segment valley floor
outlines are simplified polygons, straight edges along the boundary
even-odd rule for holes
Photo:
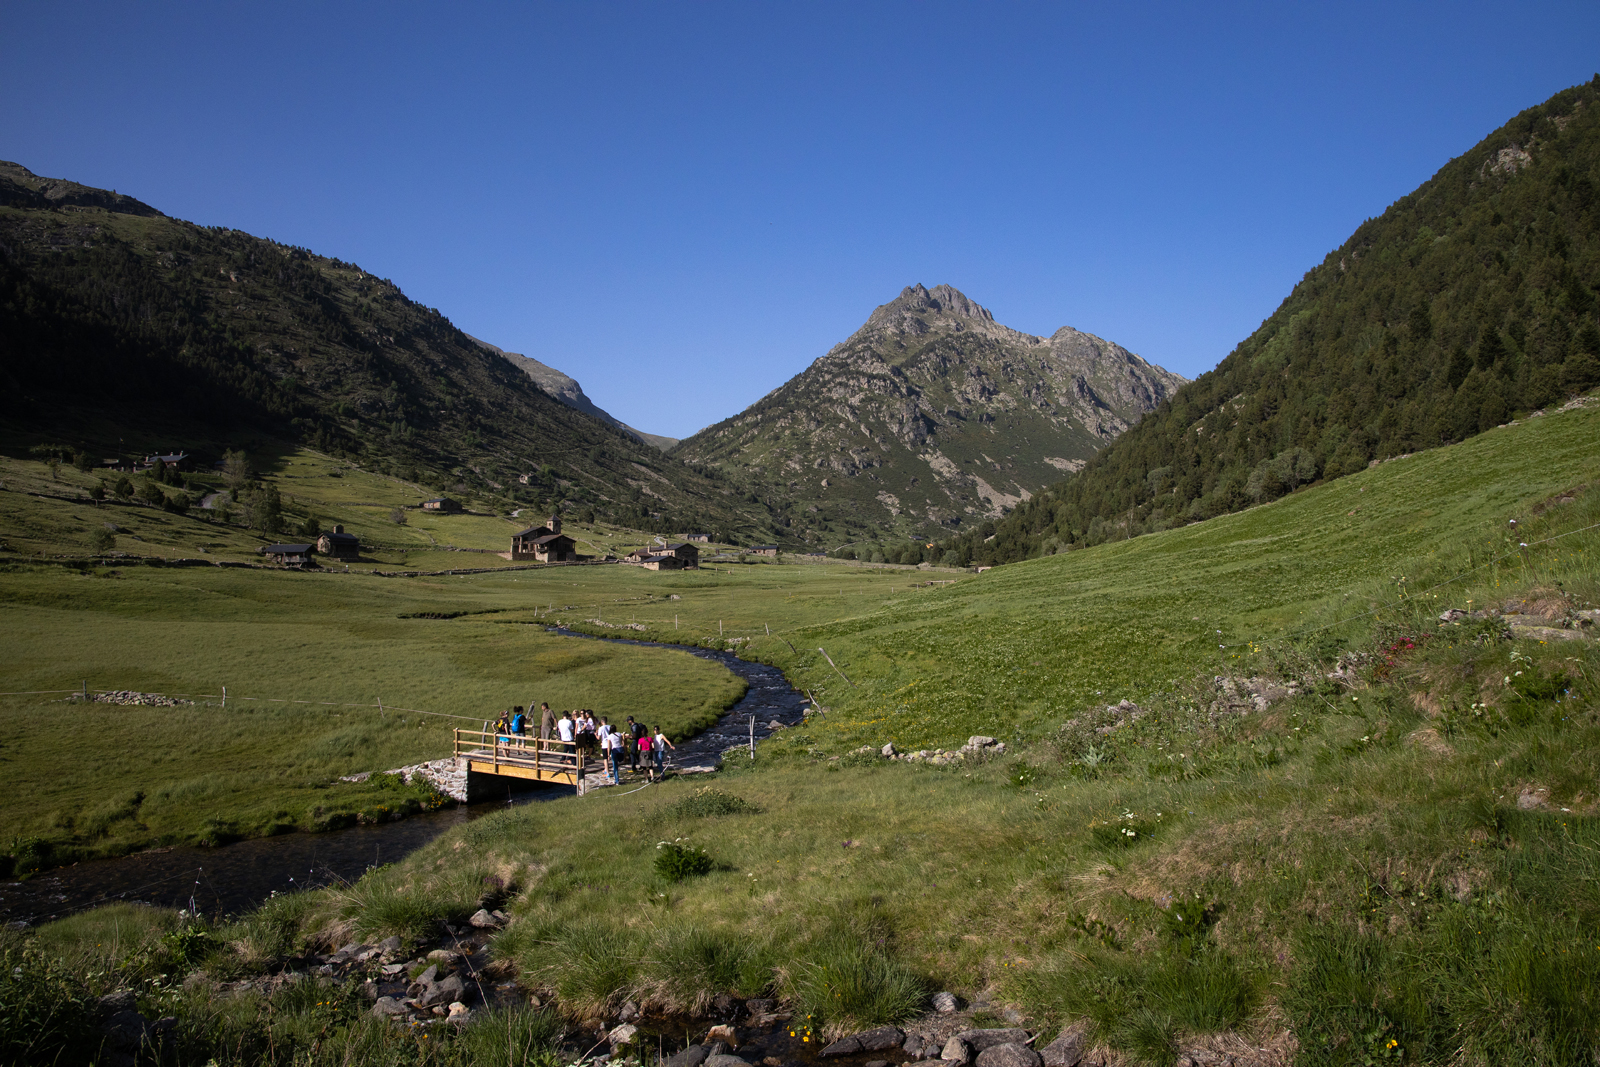
[[[348,888],[288,897],[234,923],[179,935],[167,919],[123,917],[128,936],[108,950],[104,922],[87,916],[34,937],[87,993],[161,974],[144,1005],[178,1017],[177,1049],[194,1062],[336,1062],[366,1040],[399,1062],[446,1062],[372,1023],[350,987],[317,986],[329,1006],[288,990],[246,1001],[216,984],[226,975],[272,971],[309,949],[392,936],[420,946],[491,899],[511,920],[491,943],[500,976],[577,1026],[614,1025],[625,1001],[692,1013],[718,993],[778,997],[824,1035],[906,1017],[940,988],[1014,1012],[1036,1031],[1075,1023],[1110,1060],[1169,1064],[1191,1049],[1261,1049],[1305,1063],[1585,1063],[1600,1049],[1600,917],[1596,602],[1600,600],[1600,407],[1530,421],[1193,527],[1004,568],[939,587],[906,572],[763,566],[644,579],[594,567],[528,584],[524,573],[401,582],[338,576],[160,572],[110,579],[15,567],[2,580],[7,634],[27,635],[5,688],[39,688],[76,664],[96,661],[132,687],[168,690],[221,664],[254,687],[341,686],[353,694],[400,676],[428,709],[510,703],[536,669],[539,688],[578,701],[660,701],[686,715],[721,699],[713,679],[657,650],[582,663],[528,623],[553,618],[741,641],[742,653],[776,664],[828,709],[705,782],[677,781],[628,796],[573,798],[480,819]],[[957,759],[886,759],[882,751],[956,750],[978,733],[1007,742]],[[292,668],[252,639],[264,624],[280,636],[308,626]],[[8,706],[6,755],[45,728]],[[181,613],[193,630],[129,645],[134,631]],[[316,767],[324,776],[373,750],[363,735]],[[427,621],[398,615],[470,608],[498,613]],[[223,655],[178,656],[215,632]]]

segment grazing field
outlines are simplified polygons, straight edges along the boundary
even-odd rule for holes
[[[624,999],[692,1011],[718,992],[780,993],[827,1033],[906,1017],[934,987],[1018,1009],[1037,1030],[1074,1022],[1129,1061],[1169,1065],[1187,1048],[1308,1063],[1589,1063],[1600,1044],[1600,707],[1600,642],[1582,622],[1600,599],[1600,410],[1591,407],[1542,417],[1200,525],[925,587],[929,575],[823,566],[753,566],[675,576],[592,567],[408,582],[353,576],[249,575],[234,599],[284,612],[285,589],[347,590],[342,624],[350,634],[395,635],[425,625],[442,659],[544,616],[640,626],[714,642],[716,621],[819,695],[829,711],[764,743],[755,762],[731,761],[713,783],[678,781],[637,793],[561,800],[481,818],[351,887],[287,898],[210,935],[186,961],[145,952],[110,961],[89,951],[90,925],[42,932],[89,989],[117,974],[231,974],[262,963],[258,930],[271,929],[279,958],[297,946],[395,934],[420,946],[477,908],[487,886],[509,891],[512,921],[495,944],[522,982],[574,1020],[611,1018]],[[29,570],[5,575],[6,612],[56,612],[58,635],[80,617],[89,632],[132,609],[73,614],[76,591],[144,586]],[[231,1063],[225,1040],[205,1031],[226,994],[198,980],[160,1002],[181,1017],[195,1053]],[[937,765],[881,757],[878,746],[955,748],[974,732],[1005,739],[1008,750]],[[392,616],[450,606],[506,612],[425,622]],[[334,1062],[332,1047],[305,1045],[306,1062]],[[256,1020],[310,1010],[285,999]],[[28,678],[61,669],[39,651]],[[200,612],[215,600],[185,584]]]
[[[493,623],[494,615],[449,619],[401,618],[408,614],[484,608],[454,595],[445,584],[339,575],[128,567],[113,575],[34,566],[0,575],[0,625],[8,640],[0,687],[9,694],[88,687],[189,696],[193,706],[157,707],[68,702],[68,693],[0,696],[0,755],[15,792],[0,821],[0,836],[49,841],[57,860],[156,843],[217,839],[339,824],[358,810],[371,816],[417,796],[378,779],[358,785],[336,781],[340,775],[382,770],[450,754],[452,727],[477,728],[509,706],[547,701],[555,708],[587,707],[612,718],[633,714],[680,737],[704,727],[741,696],[745,685],[722,667],[680,652],[610,645],[551,636],[540,626]],[[359,707],[305,705],[282,701],[333,702]]]
[[[451,727],[477,727],[512,704],[587,707],[614,719],[632,714],[680,739],[705,728],[742,695],[744,684],[722,667],[679,652],[584,642],[545,633],[545,624],[560,621],[597,634],[723,647],[793,626],[850,617],[866,605],[911,602],[933,590],[922,571],[830,565],[722,564],[696,572],[656,573],[614,564],[419,578],[383,578],[363,573],[161,567],[130,563],[69,568],[11,557],[0,575],[0,629],[8,638],[0,685],[0,694],[0,753],[20,791],[0,820],[0,841],[50,854],[56,862],[173,841],[207,841],[323,827],[417,803],[421,795],[379,778],[359,784],[337,782],[341,775],[392,768],[449,754]],[[89,687],[190,697],[193,708],[68,703],[67,691]],[[305,706],[284,701],[334,702],[362,707]],[[151,509],[153,521],[192,522]],[[0,503],[13,505],[33,498],[6,492]]]

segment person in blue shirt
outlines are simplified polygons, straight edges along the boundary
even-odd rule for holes
[[[526,722],[523,706],[515,706],[510,726],[510,733],[517,738],[517,744],[519,748],[525,747],[525,741],[521,740],[525,736]]]

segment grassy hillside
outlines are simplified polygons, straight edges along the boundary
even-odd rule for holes
[[[121,475],[40,460],[0,456],[0,554],[39,555],[112,564],[150,559],[190,559],[258,563],[261,544],[315,539],[313,533],[340,524],[361,540],[362,552],[359,561],[326,565],[359,571],[430,570],[515,566],[497,555],[508,550],[511,534],[544,521],[549,512],[530,506],[510,507],[538,497],[532,492],[523,501],[466,496],[462,513],[444,514],[420,509],[431,489],[315,450],[283,446],[251,452],[252,478],[231,501],[225,475],[211,470],[182,476],[182,486],[154,485],[145,475],[127,479],[136,492],[129,498],[118,498],[110,487]],[[596,558],[623,553],[653,540],[646,531],[599,521],[575,521],[569,516],[562,528],[578,542],[578,553]],[[280,503],[276,532],[268,534],[250,508],[252,496],[269,487]],[[707,555],[734,549],[715,542],[704,545]],[[151,503],[143,494],[153,489],[165,503]],[[113,537],[110,543],[95,541],[103,529]],[[199,506],[215,493],[211,508]]]
[[[300,445],[441,491],[567,508],[654,530],[706,529],[755,544],[776,533],[765,508],[723,478],[664,458],[656,448],[553,399],[506,359],[463,334],[440,312],[411,302],[394,284],[346,262],[229,229],[195,226],[114,194],[74,186],[82,195],[50,201],[37,190],[47,183],[14,164],[0,164],[0,380],[4,417],[0,449],[19,456],[32,446],[52,445],[102,458],[182,448],[201,453],[207,465],[231,446],[257,451]]]
[[[1507,520],[1527,521],[1542,501],[1600,477],[1600,405],[1591,404],[1388,463],[1267,505],[1162,534],[995,569],[906,606],[802,632],[796,645],[826,645],[841,666],[848,660],[857,689],[842,689],[821,660],[791,658],[768,642],[757,649],[850,710],[827,728],[841,739],[915,746],[942,744],[975,733],[1025,737],[1048,733],[1089,704],[1143,699],[1202,674],[1234,673],[1251,646],[1303,639],[1335,647],[1348,631],[1316,629],[1344,615],[1361,616],[1355,626],[1397,610],[1400,597],[1517,546]],[[1529,556],[1528,581],[1540,573],[1534,563],[1557,557],[1577,566],[1564,544]],[[1521,565],[1502,561],[1489,571],[1496,581],[1522,581]],[[1428,602],[1448,606],[1457,586],[1431,591]]]
[[[1363,225],[1300,280],[1273,315],[1210,372],[1187,385],[1075,475],[1021,507],[997,528],[940,545],[933,559],[953,550],[962,561],[1005,562],[1178,525],[1272,500],[1302,485],[1363,470],[1370,462],[1459,441],[1600,384],[1600,80],[1566,90],[1522,113],[1440,169],[1432,179]]]

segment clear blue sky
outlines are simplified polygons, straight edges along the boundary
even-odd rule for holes
[[[803,369],[909,283],[952,283],[1018,329],[1046,335],[1065,324],[1102,335],[1190,378],[1216,365],[1329,249],[1515,113],[1600,70],[1600,3],[1080,4],[855,2],[841,3],[7,4],[0,48],[0,154],[41,174],[119,189],[178,217],[245,230],[359,263],[477,336],[567,370],[603,408],[641,429],[680,437],[735,412]]]

